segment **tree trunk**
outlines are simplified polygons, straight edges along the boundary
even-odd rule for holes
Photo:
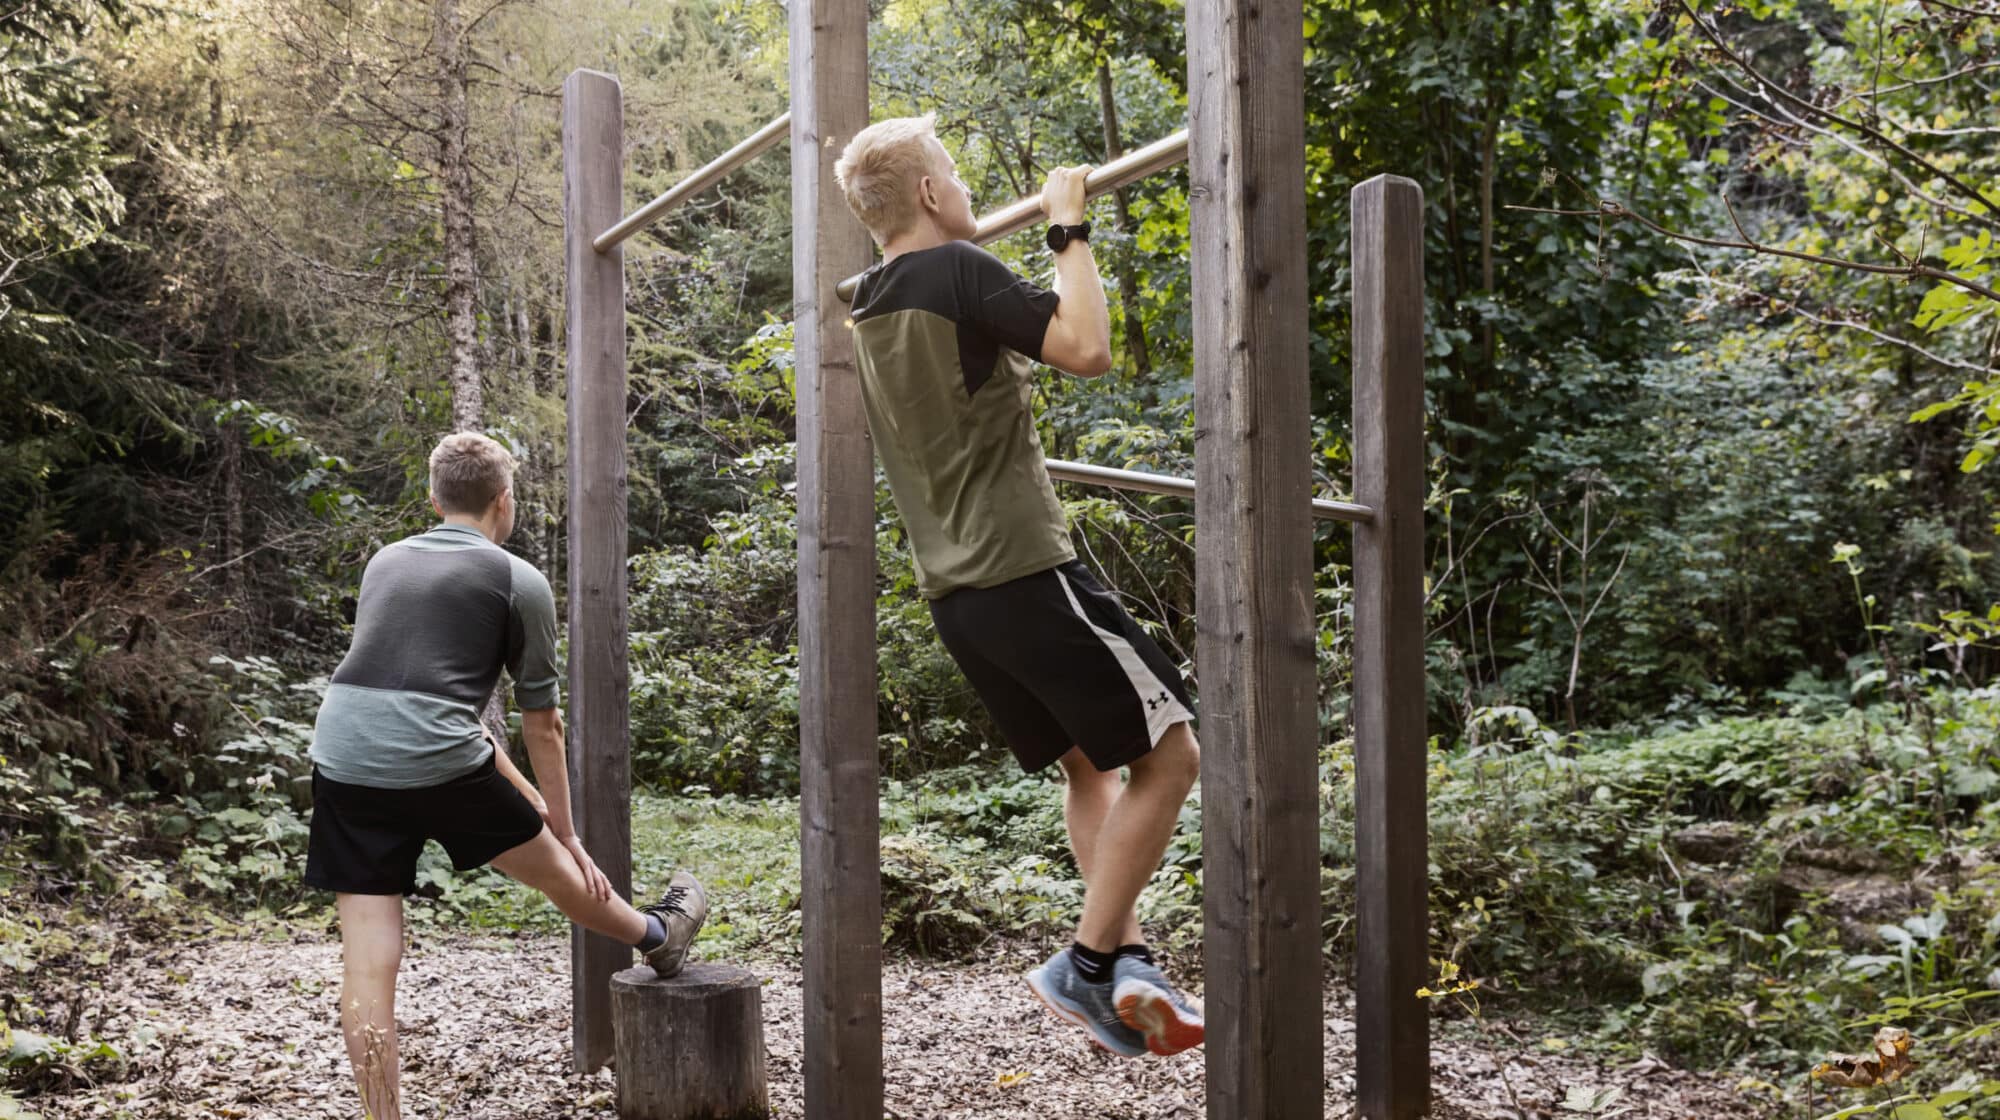
[[[610,984],[615,1035],[618,1115],[625,1120],[759,1120],[770,1115],[760,982],[755,973],[729,966],[695,962],[673,979],[660,979],[644,965],[615,974]]]
[[[1132,358],[1134,373],[1141,378],[1148,376],[1151,370],[1149,351],[1140,310],[1136,272],[1128,254],[1121,253],[1117,269],[1117,280],[1125,326],[1126,349]],[[1111,72],[1108,61],[1100,61],[1097,74],[1107,161],[1118,158],[1123,152]],[[1129,235],[1133,232],[1126,189],[1120,188],[1114,194],[1117,228],[1121,234]]]
[[[242,477],[243,441],[238,419],[219,426],[223,515],[221,556],[225,599],[240,610],[245,600],[244,566],[235,562],[245,550]],[[237,360],[240,313],[227,276],[228,249],[222,248],[214,261],[214,288],[220,301],[211,319],[219,335],[218,366],[218,396],[226,405],[240,397]],[[203,42],[203,56],[211,68],[208,84],[209,103],[208,142],[212,154],[219,156],[224,146],[224,102],[220,68],[220,43],[212,37]]]
[[[238,419],[233,418],[220,429],[222,460],[221,467],[224,513],[221,559],[230,563],[223,570],[225,599],[240,610],[245,602],[244,565],[235,562],[245,551],[242,474],[243,442]],[[220,330],[220,396],[226,402],[233,402],[240,395],[237,366],[237,336],[239,320],[233,296],[226,292],[221,296],[228,310],[217,319]]]
[[[468,147],[469,120],[467,51],[457,0],[437,0],[434,13],[439,95],[438,155],[442,213],[448,374],[452,396],[452,420],[455,431],[477,430],[483,427],[484,402],[479,359],[478,327],[475,304],[476,286],[475,229],[473,219],[474,187]]]
[[[1495,218],[1494,196],[1497,173],[1497,135],[1511,86],[1502,83],[1497,75],[1489,74],[1486,89],[1485,119],[1481,142],[1480,196],[1481,216],[1481,274],[1482,294],[1490,299],[1493,295],[1496,282],[1494,258]],[[1499,383],[1494,366],[1496,350],[1495,332],[1491,319],[1487,317],[1482,329],[1482,351],[1488,387]],[[1503,41],[1499,75],[1510,75],[1516,28],[1510,26]]]
[[[452,400],[452,424],[455,431],[477,431],[484,427],[484,403],[475,297],[477,284],[475,229],[473,219],[474,190],[468,145],[469,125],[468,72],[464,31],[456,0],[437,0],[434,10],[434,45],[438,66],[439,104],[439,175],[446,274],[445,299],[448,374]],[[500,750],[508,749],[504,676],[482,706],[480,718]]]
[[[1494,246],[1494,187],[1496,172],[1497,133],[1500,121],[1500,99],[1496,92],[1488,91],[1485,125],[1481,139],[1480,216],[1481,283],[1482,295],[1491,297],[1495,281],[1493,250]],[[1489,316],[1482,327],[1482,354],[1486,375],[1491,378],[1495,354],[1494,330]]]

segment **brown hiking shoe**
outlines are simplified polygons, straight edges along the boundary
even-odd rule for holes
[[[677,873],[658,902],[643,908],[641,912],[657,916],[666,928],[667,938],[661,945],[643,954],[643,960],[661,978],[677,976],[684,966],[687,951],[707,917],[709,907],[704,888],[692,874],[683,871]]]

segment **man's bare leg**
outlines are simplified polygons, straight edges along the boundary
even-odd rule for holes
[[[1123,783],[1117,770],[1099,772],[1080,748],[1073,748],[1059,761],[1067,779],[1064,802],[1064,817],[1073,853],[1086,886],[1093,882],[1096,844],[1111,809],[1123,790]],[[1135,908],[1128,913],[1119,935],[1118,945],[1142,944],[1143,937]]]
[[[1087,949],[1108,953],[1116,949],[1132,923],[1136,900],[1160,862],[1176,828],[1182,806],[1199,775],[1199,748],[1189,724],[1183,722],[1168,730],[1153,750],[1130,765],[1130,779],[1112,804],[1091,848],[1091,867],[1085,872],[1086,896],[1076,941]]]
[[[577,924],[629,945],[638,945],[647,933],[647,919],[616,893],[603,901],[593,896],[577,862],[546,826],[534,839],[509,850],[490,862],[493,867],[545,895],[562,913]]]
[[[400,895],[364,895],[337,893],[336,906],[342,941],[343,983],[340,1008],[341,1026],[355,1079],[368,1120],[400,1120],[399,1055],[394,1006],[396,980],[403,943],[403,909]]]

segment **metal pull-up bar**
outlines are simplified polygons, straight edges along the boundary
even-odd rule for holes
[[[1187,162],[1190,132],[1183,129],[1141,148],[1136,149],[1093,169],[1085,179],[1085,199],[1097,198],[1151,175]],[[1110,488],[1194,498],[1194,480],[1060,460],[1049,460],[1045,463],[1050,478]],[[1040,194],[1027,196],[979,218],[972,242],[983,245],[1039,223],[1042,217]],[[1373,511],[1367,506],[1314,498],[1311,511],[1316,519],[1363,523],[1373,522]],[[840,298],[851,303],[860,275],[845,279],[835,289]]]
[[[1153,174],[1185,163],[1188,155],[1189,132],[1183,129],[1153,143],[1127,153],[1093,169],[1085,179],[1085,200],[1109,193]],[[983,245],[1036,224],[1042,220],[1040,194],[1025,197],[979,218],[972,243]],[[837,295],[844,301],[852,302],[860,277],[856,275],[841,281],[836,288]]]
[[[592,246],[597,253],[604,253],[665,216],[688,199],[700,193],[789,137],[791,114],[787,111],[729,150],[676,184],[593,239]]]
[[[1127,490],[1193,498],[1196,492],[1195,483],[1189,479],[1060,460],[1047,460],[1045,464],[1049,477],[1055,479]],[[1374,510],[1364,505],[1316,498],[1311,501],[1314,519],[1366,524],[1374,521]]]
[[[594,238],[591,246],[601,254],[663,218],[681,205],[788,138],[791,116],[788,111]],[[1085,179],[1085,199],[1093,199],[1151,175],[1187,162],[1190,132],[1183,129],[1094,168]],[[1126,490],[1193,498],[1196,484],[1188,479],[1051,459],[1046,465],[1051,478]],[[983,245],[1039,223],[1042,213],[1039,194],[1025,197],[980,217],[972,241]],[[1374,513],[1366,506],[1315,498],[1312,513],[1316,519],[1369,523]],[[857,274],[836,286],[839,297],[850,302],[860,279]]]
[[[615,247],[789,137],[791,117],[789,110],[592,239],[592,249],[601,254]],[[1189,131],[1183,129],[1094,168],[1084,180],[1087,201],[1186,162],[1189,150]],[[1195,483],[1188,479],[1051,459],[1046,465],[1051,478],[1124,490],[1194,497]],[[1042,216],[1040,194],[1024,197],[979,218],[972,242],[983,245],[1037,224]],[[1312,512],[1316,519],[1369,524],[1374,512],[1365,506],[1314,498]],[[840,299],[851,302],[860,278],[858,274],[842,281],[836,288]]]

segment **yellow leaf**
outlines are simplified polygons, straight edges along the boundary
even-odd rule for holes
[[[1875,202],[1879,204],[1885,204],[1890,201],[1890,197],[1886,191],[1878,188],[1875,194]]]
[[[1027,1070],[1002,1073],[995,1079],[998,1087],[1007,1088],[1021,1084],[1030,1079],[1033,1071]]]

